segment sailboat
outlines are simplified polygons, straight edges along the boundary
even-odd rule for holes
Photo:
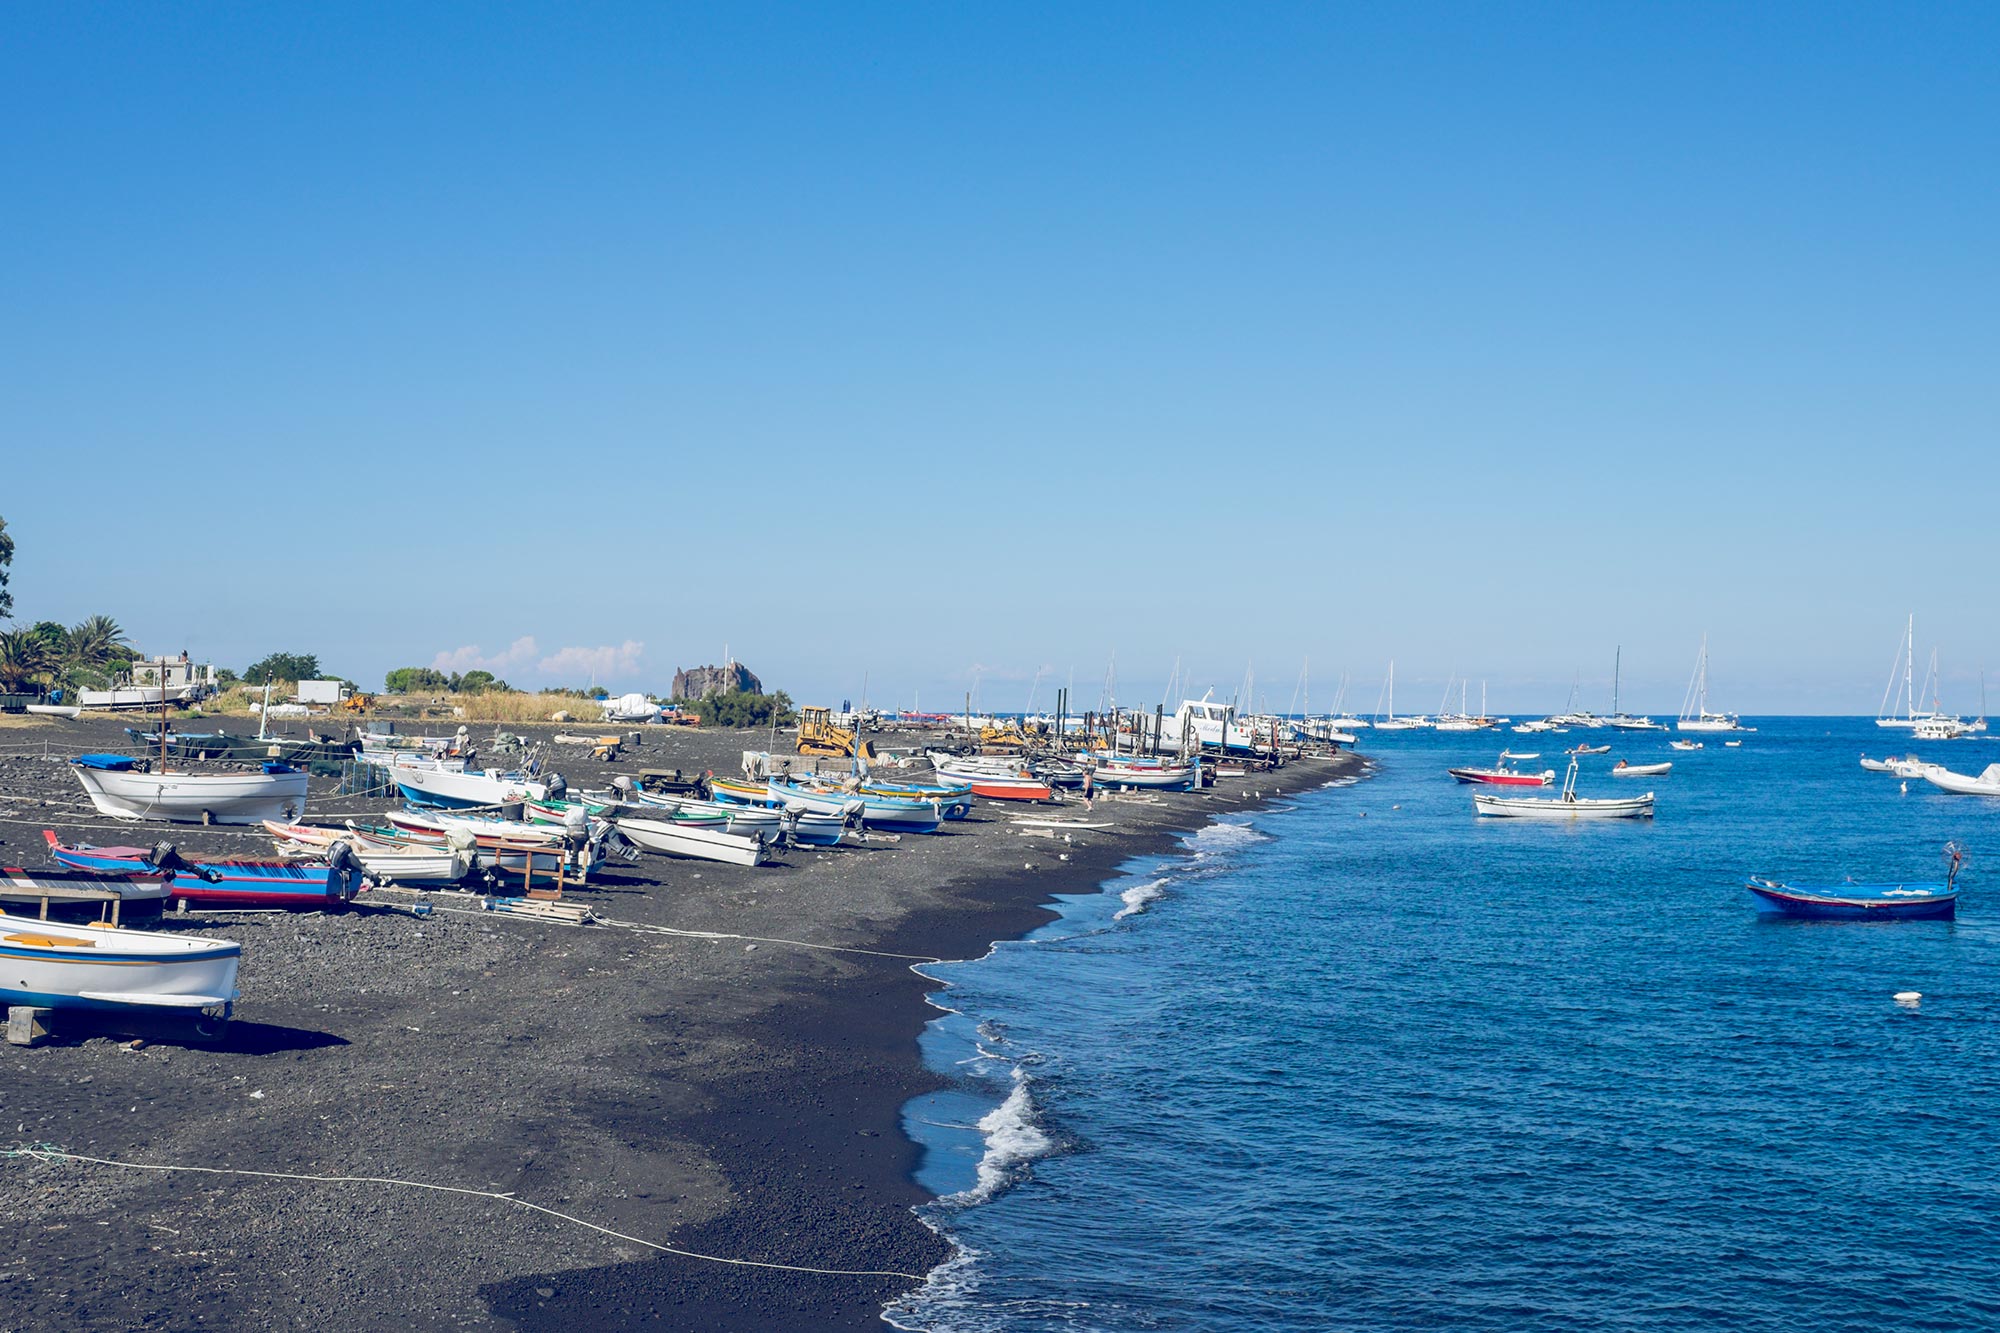
[[[1742,727],[1738,714],[1711,713],[1707,706],[1707,669],[1708,663],[1707,636],[1703,635],[1694,674],[1685,697],[1677,729],[1683,732],[1735,732],[1755,729]]]
[[[1666,731],[1664,724],[1655,723],[1648,717],[1633,717],[1625,714],[1619,706],[1619,690],[1622,671],[1622,646],[1617,649],[1614,661],[1614,680],[1613,715],[1605,721],[1607,726],[1624,731]]]
[[[1387,705],[1387,713],[1379,713],[1374,721],[1374,729],[1383,731],[1420,729],[1426,725],[1422,718],[1399,718],[1394,713],[1394,664],[1393,659],[1389,665],[1385,686]]]
[[[1458,712],[1454,714],[1440,713],[1434,727],[1441,732],[1469,732],[1489,729],[1494,723],[1487,715],[1484,682],[1482,686],[1482,711],[1477,717],[1466,712],[1466,696],[1467,682],[1460,681],[1460,700]]]
[[[1933,651],[1924,685],[1920,690],[1915,686],[1913,676],[1914,650],[1914,618],[1911,614],[1887,685],[1876,725],[1888,729],[1922,730],[1926,739],[1951,739],[1971,731],[1984,731],[1984,718],[1968,726],[1957,717],[1940,712],[1935,694],[1938,679],[1937,654]],[[1916,703],[1927,696],[1932,698],[1932,707],[1926,711],[1917,711]]]

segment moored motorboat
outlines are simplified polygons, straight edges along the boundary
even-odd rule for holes
[[[1670,742],[1670,748],[1683,752],[1703,749],[1703,742],[1678,739]]]
[[[1923,766],[1920,775],[1934,786],[1949,793],[2000,797],[2000,763],[1989,764],[1977,777],[1958,774],[1939,765],[1929,764]]]
[[[1858,883],[1851,881],[1827,885],[1781,883],[1762,876],[1752,876],[1745,887],[1756,897],[1760,911],[1813,920],[1898,920],[1954,918],[1958,891],[1955,881],[1965,859],[1957,843],[1947,843],[1943,851],[1949,867],[1945,882]]]
[[[1448,769],[1448,774],[1461,783],[1508,786],[1546,786],[1553,782],[1555,774],[1553,769],[1532,773],[1507,767],[1508,754],[1503,751],[1498,764],[1493,768],[1457,767]]]
[[[1609,753],[1610,745],[1592,746],[1586,743],[1569,748],[1563,752],[1567,755],[1571,756],[1586,755],[1597,755]]]
[[[1576,760],[1572,758],[1560,797],[1555,798],[1502,796],[1477,793],[1473,796],[1475,812],[1483,816],[1568,820],[1584,819],[1651,818],[1654,812],[1654,794],[1650,792],[1631,798],[1580,798],[1574,793],[1578,769]]]
[[[281,762],[267,762],[254,772],[189,773],[175,770],[152,772],[128,755],[86,754],[72,761],[72,769],[98,812],[120,819],[223,824],[256,824],[268,818],[294,822],[304,814],[309,776],[303,771]]]
[[[1794,917],[1823,920],[1892,920],[1952,918],[1958,891],[1943,884],[1883,884],[1791,885],[1754,877],[1745,885],[1757,899],[1760,910]]]
[[[1628,760],[1621,759],[1614,764],[1610,771],[1611,776],[1623,778],[1662,776],[1670,773],[1673,766],[1672,762],[1660,762],[1645,764],[1631,764]]]

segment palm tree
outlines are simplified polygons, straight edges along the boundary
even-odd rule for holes
[[[119,650],[128,648],[124,632],[115,620],[106,615],[92,615],[68,630],[64,652],[66,666],[95,670],[104,667],[115,658],[125,655]]]
[[[43,638],[28,629],[0,633],[0,689],[9,692],[25,691],[37,685],[37,677],[54,664]]]

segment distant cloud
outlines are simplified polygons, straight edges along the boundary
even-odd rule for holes
[[[453,650],[438,653],[433,660],[432,669],[448,673],[462,673],[475,669],[484,670],[498,674],[532,660],[539,650],[534,636],[522,636],[514,641],[504,652],[488,657],[479,645],[465,645]]]
[[[539,671],[564,684],[604,683],[616,677],[631,676],[639,670],[644,651],[644,642],[629,639],[618,645],[564,647],[542,658],[538,664]]]

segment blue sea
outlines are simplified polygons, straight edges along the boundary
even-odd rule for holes
[[[1334,1330],[1981,1330],[2000,1326],[2000,800],[1952,795],[1858,768],[1857,757],[1914,751],[1965,773],[2000,759],[1991,740],[1921,744],[1862,719],[1753,719],[1741,747],[1669,752],[1665,734],[1362,734],[1375,771],[1362,782],[1308,789],[1290,770],[1248,784],[1285,790],[1275,808],[1217,817],[1172,856],[1134,861],[1100,892],[1061,899],[1062,919],[979,960],[924,969],[946,982],[923,1053],[955,1086],[907,1107],[907,1128],[926,1148],[919,1179],[943,1200],[925,1212],[959,1254],[888,1316],[899,1327],[950,1332],[1155,1329],[1250,1333]],[[1572,825],[1478,818],[1446,766],[1491,761],[1505,743],[1561,771],[1563,747],[1586,738],[1614,750],[1583,761],[1580,795],[1658,793],[1657,819]],[[1957,922],[1807,923],[1761,917],[1742,883],[1752,872],[1802,879],[1942,879],[1947,839],[1969,852]],[[1604,774],[1616,758],[1675,763],[1664,778],[1614,782]]]

